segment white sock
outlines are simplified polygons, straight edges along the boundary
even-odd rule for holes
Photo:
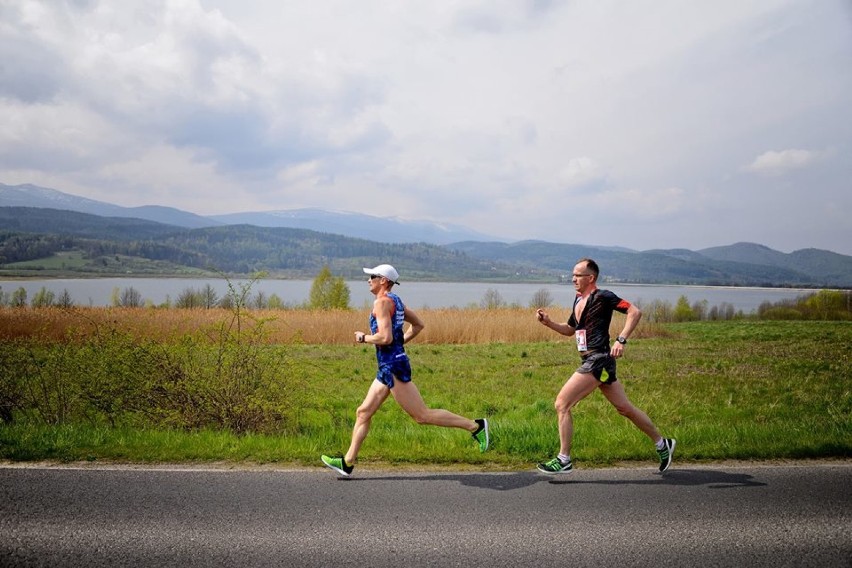
[[[656,442],[656,448],[659,450],[664,450],[666,446],[665,442],[665,438],[660,438],[660,440]]]
[[[570,462],[571,460],[570,455],[567,455],[560,453],[556,456],[562,464],[566,464]]]

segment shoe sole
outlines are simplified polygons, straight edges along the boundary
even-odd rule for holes
[[[485,435],[485,447],[480,447],[481,454],[487,451],[490,446],[489,424],[487,419],[483,418],[483,428]]]
[[[542,469],[542,468],[537,467],[536,469],[540,472],[549,475],[556,475],[560,474],[571,473],[573,470],[573,468],[569,469],[564,469],[555,471]]]

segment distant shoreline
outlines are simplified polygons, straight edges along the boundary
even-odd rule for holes
[[[119,273],[111,274],[57,274],[7,275],[0,268],[0,282],[24,282],[44,280],[90,280],[123,279],[157,280],[170,279],[182,279],[204,281],[216,281],[228,279],[237,282],[252,280],[252,275],[226,275],[212,274],[208,275]],[[787,286],[783,285],[763,286],[724,284],[676,283],[601,281],[600,287],[614,286],[621,287],[679,287],[744,290],[786,290],[808,292],[823,290],[845,291],[852,288],[825,287],[815,286]],[[408,280],[408,282],[427,283],[480,284],[511,284],[571,286],[571,282],[564,282],[549,280],[521,279],[471,279],[461,280],[422,278]],[[292,276],[270,275],[257,279],[261,281],[279,281],[312,282],[314,277],[304,276]],[[347,280],[348,283],[361,281],[359,280]]]

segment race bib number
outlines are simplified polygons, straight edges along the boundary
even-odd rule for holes
[[[580,329],[581,330],[576,330],[575,334],[577,346],[578,351],[583,352],[588,351],[587,343],[586,330]]]

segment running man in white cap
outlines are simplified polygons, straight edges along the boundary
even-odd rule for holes
[[[377,375],[362,403],[358,408],[350,446],[345,455],[337,457],[321,455],[322,463],[346,478],[351,475],[361,446],[369,431],[372,418],[391,393],[397,402],[417,423],[464,429],[470,432],[482,452],[487,450],[490,442],[488,424],[485,418],[472,420],[442,409],[432,409],[427,407],[411,378],[410,362],[403,346],[415,337],[424,329],[424,322],[411,310],[406,308],[400,298],[390,290],[398,283],[399,275],[395,268],[387,263],[371,268],[363,268],[364,272],[369,275],[370,292],[376,296],[370,318],[370,335],[357,330],[354,335],[356,343],[367,343],[375,345],[378,365]],[[410,325],[404,330],[405,321]]]

